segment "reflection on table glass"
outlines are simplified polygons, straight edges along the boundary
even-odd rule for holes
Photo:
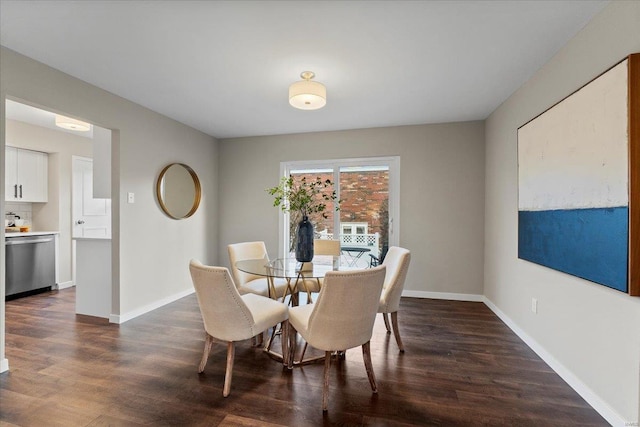
[[[354,246],[342,246],[341,251],[348,266],[350,267],[354,267],[358,266],[358,262],[361,258],[363,254],[371,251],[371,249],[366,247]]]

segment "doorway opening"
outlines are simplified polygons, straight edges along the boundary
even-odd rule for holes
[[[49,111],[6,98],[5,137],[5,149],[10,152],[25,153],[44,160],[36,165],[29,167],[18,165],[25,172],[20,180],[27,182],[35,181],[42,187],[42,191],[29,198],[14,197],[16,192],[9,191],[10,180],[5,179],[5,202],[4,207],[5,221],[17,218],[33,233],[46,232],[54,233],[57,237],[55,256],[56,276],[53,289],[63,289],[75,285],[75,266],[74,237],[78,237],[74,231],[75,225],[72,203],[76,198],[73,194],[73,157],[83,157],[101,164],[105,158],[110,163],[101,168],[109,171],[109,175],[99,180],[97,188],[91,180],[96,173],[88,174],[89,181],[85,180],[85,198],[101,197],[102,203],[106,208],[109,238],[111,225],[111,186],[110,167],[112,130],[88,124],[88,130],[83,126],[60,127],[66,117]],[[12,172],[14,165],[7,164],[15,156],[6,156],[6,173]],[[70,123],[79,122],[75,118]]]

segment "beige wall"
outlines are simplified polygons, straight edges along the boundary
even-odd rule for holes
[[[71,199],[72,155],[91,157],[92,149],[92,139],[12,120],[6,120],[6,144],[11,146],[49,153],[48,164],[48,183],[49,191],[47,203],[32,203],[33,221],[33,231],[59,231],[59,259],[57,260],[59,272],[59,283],[66,283],[72,281],[71,264],[72,249],[71,240]]]
[[[518,259],[517,254],[517,128],[616,63],[628,54],[640,51],[640,2],[612,2],[526,84],[493,113],[486,122],[486,149],[485,296],[547,355],[547,360],[555,360],[553,367],[612,423],[638,422],[640,401],[640,298],[633,298],[614,290]],[[530,310],[532,298],[538,298],[538,315]]]
[[[217,236],[218,144],[215,139],[175,121],[2,47],[0,51],[0,122],[3,130],[0,134],[0,172],[4,175],[4,99],[8,97],[48,110],[81,118],[113,131],[112,173],[113,233],[113,267],[114,287],[112,305],[114,315],[126,318],[191,290],[192,286],[188,271],[188,263],[191,258],[198,258],[206,262],[217,262]],[[155,198],[155,180],[162,167],[171,162],[182,162],[191,166],[200,177],[204,192],[200,208],[192,218],[180,221],[170,219],[161,212]],[[0,336],[0,360],[4,360],[4,300],[0,304]],[[0,290],[4,296],[4,262],[0,262]],[[126,204],[126,192],[135,192],[135,204]],[[0,256],[4,261],[4,245],[1,245]],[[0,200],[4,200],[4,186],[2,186]]]
[[[412,250],[412,263],[404,289],[427,295],[431,292],[481,295],[483,270],[484,152],[484,127],[482,122],[459,123],[397,127],[220,140],[220,237],[218,251],[223,262],[227,265],[226,244],[250,240],[264,240],[272,257],[278,254],[278,216],[281,212],[272,206],[273,200],[264,190],[277,184],[281,161],[370,157],[400,155],[400,213],[400,244]]]

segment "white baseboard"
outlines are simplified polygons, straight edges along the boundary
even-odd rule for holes
[[[109,323],[121,324],[127,321],[161,307],[189,295],[195,292],[194,288],[186,290],[156,301],[152,303],[128,312],[120,315],[112,314],[109,317]]]
[[[482,295],[474,294],[449,293],[441,292],[416,291],[408,290],[403,290],[402,296],[405,297],[424,298],[435,299],[452,300],[461,301],[478,302],[482,302],[484,297]]]
[[[517,335],[571,387],[608,422],[613,426],[626,426],[637,425],[637,421],[630,422],[626,421],[595,393],[567,368],[558,361],[530,336],[515,324],[512,320],[487,298],[483,297],[482,301]]]
[[[9,363],[8,359],[5,358],[0,361],[0,373],[5,372],[9,370]]]
[[[57,285],[57,289],[60,290],[68,288],[75,286],[73,281],[69,281],[65,282],[59,283]]]

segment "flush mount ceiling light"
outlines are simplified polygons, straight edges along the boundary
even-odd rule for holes
[[[322,83],[311,81],[316,75],[310,71],[305,71],[300,74],[303,80],[293,83],[289,88],[289,101],[290,105],[296,108],[306,110],[315,110],[324,107],[326,104],[326,88]]]
[[[89,131],[91,127],[90,124],[79,120],[59,115],[55,115],[55,122],[56,126],[69,130],[84,132]]]

